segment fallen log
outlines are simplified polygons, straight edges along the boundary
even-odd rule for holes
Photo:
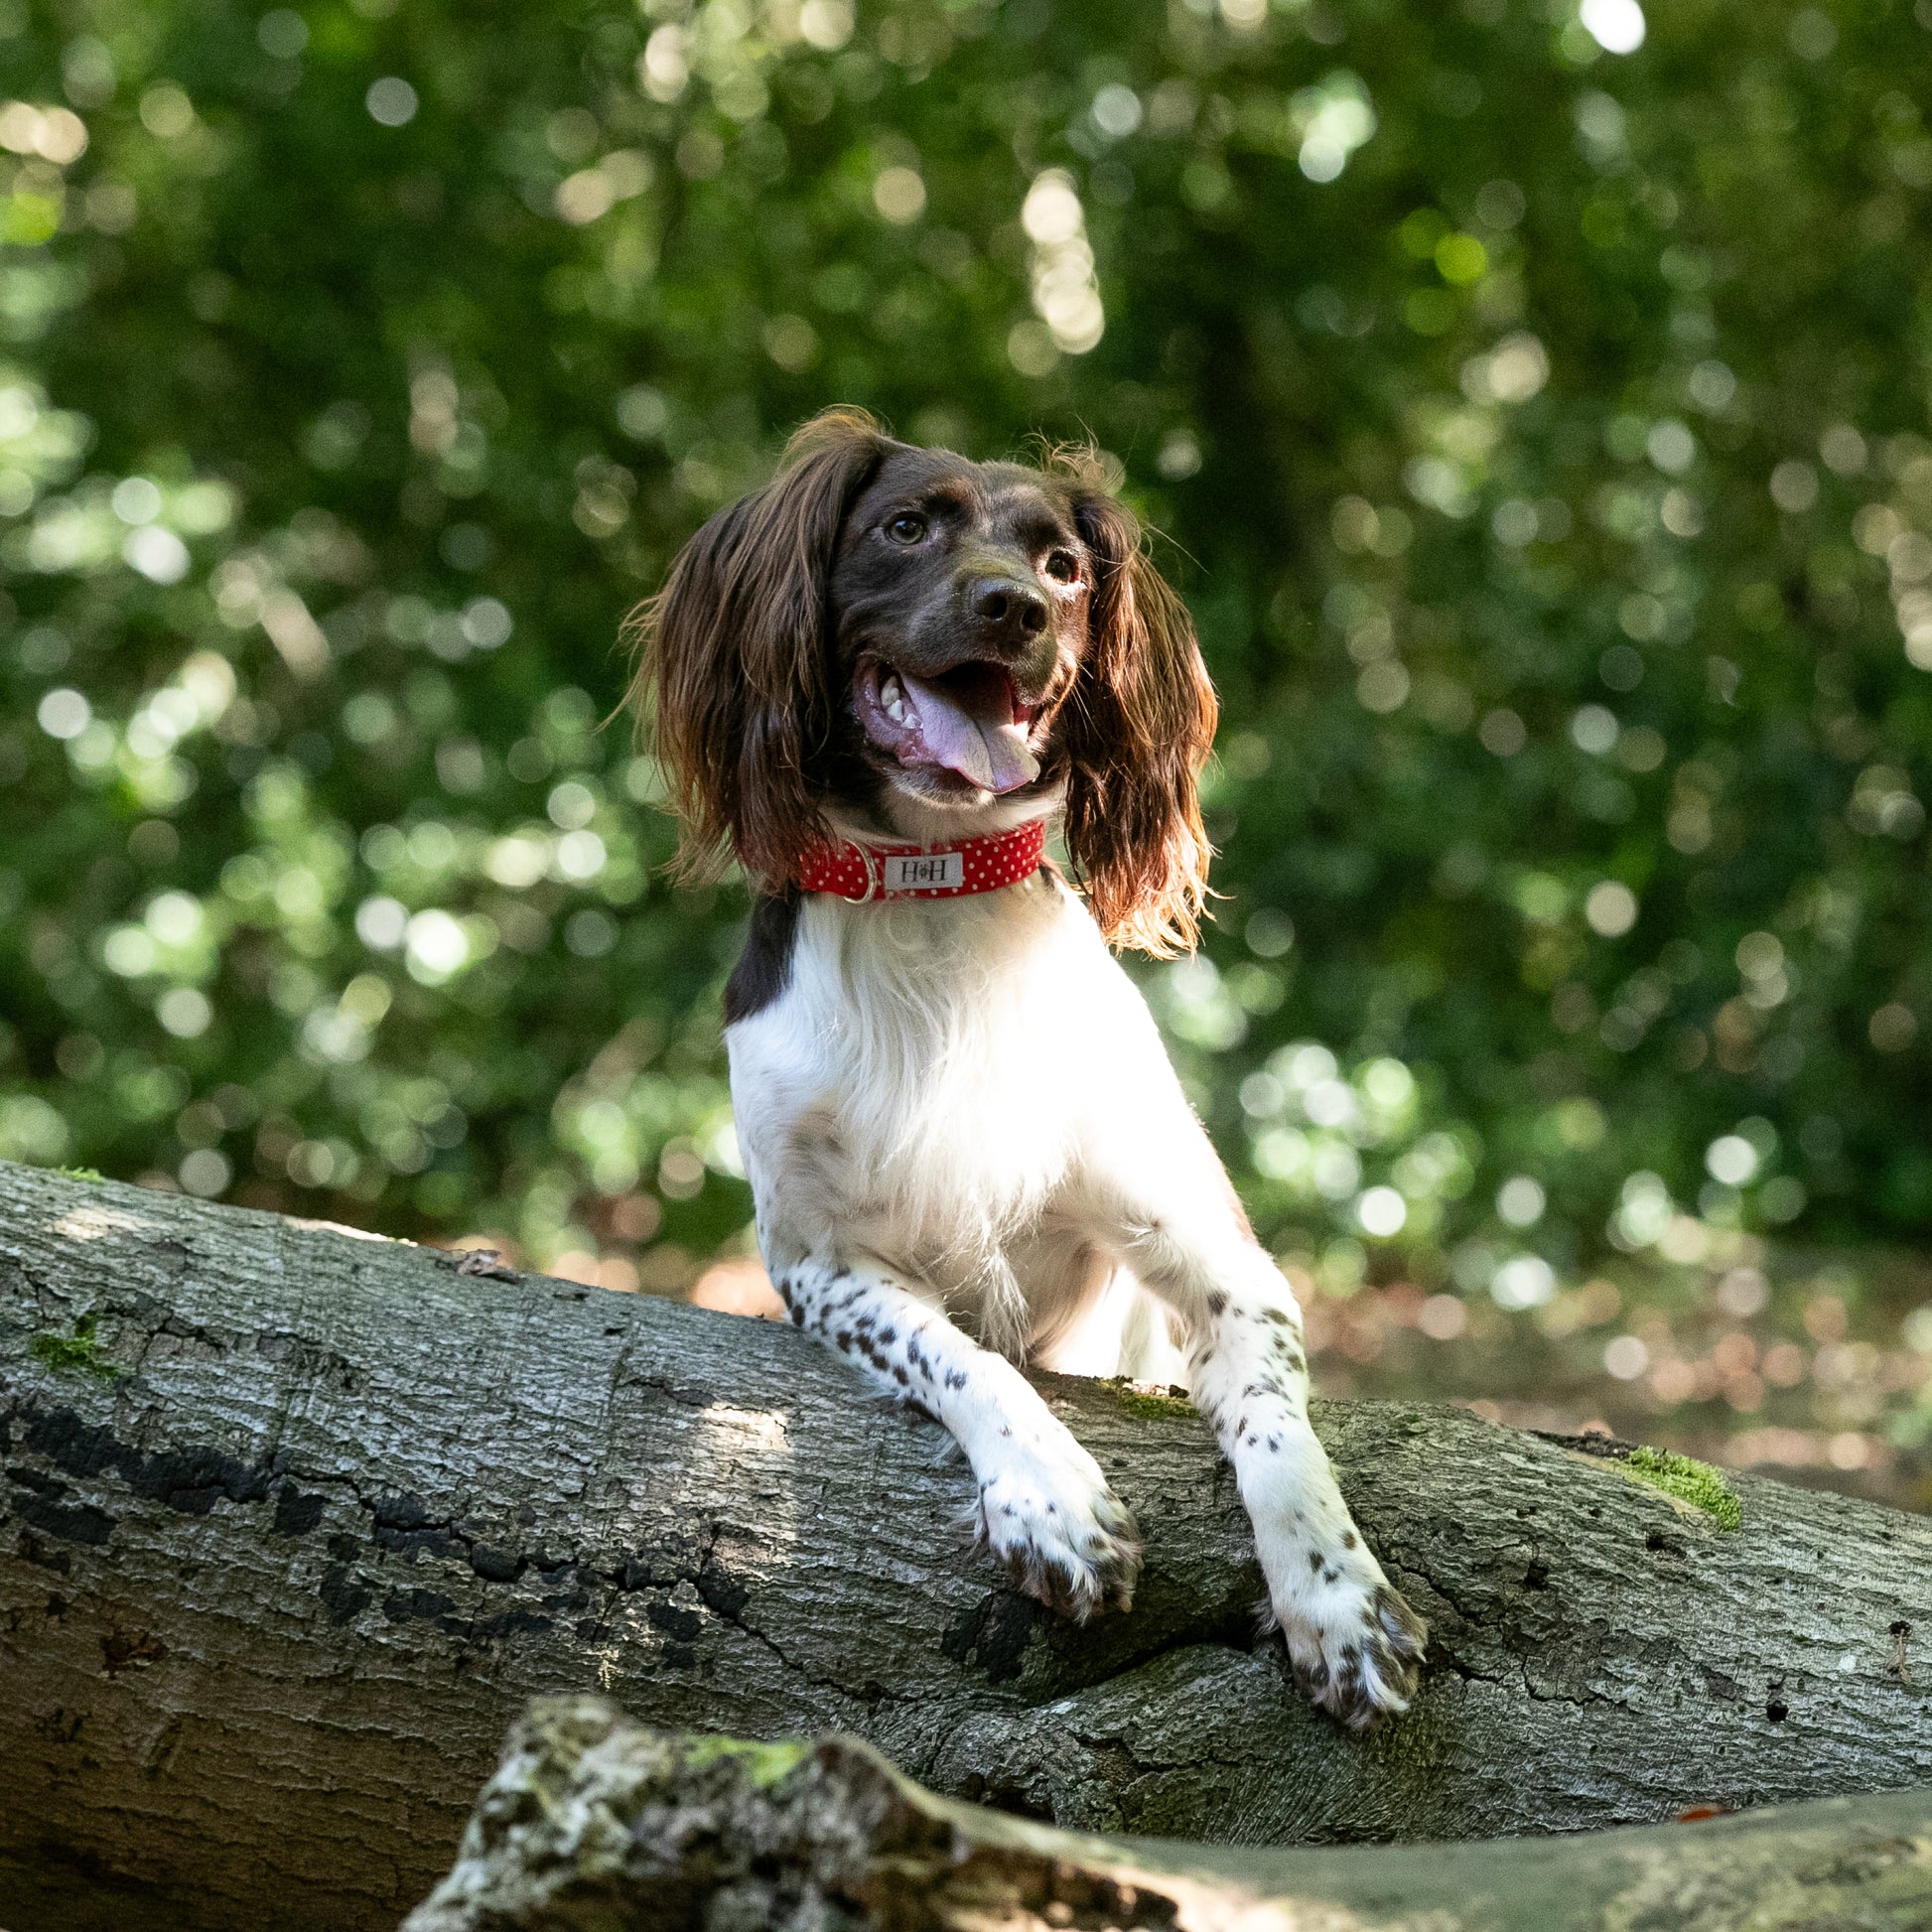
[[[834,1729],[860,1734],[930,1786],[1067,1827],[1249,1844],[1505,1836],[1659,1821],[1704,1801],[1735,1807],[1903,1786],[1932,1774],[1932,1663],[1920,1668],[1913,1631],[1932,1632],[1932,1526],[1917,1517],[1763,1481],[1653,1468],[1496,1428],[1453,1408],[1317,1404],[1314,1416],[1362,1529],[1434,1634],[1415,1710],[1363,1740],[1311,1712],[1253,1622],[1261,1587],[1238,1498],[1206,1432],[1184,1403],[1100,1383],[1042,1377],[1040,1385],[1140,1518],[1148,1562],[1134,1612],[1075,1629],[1017,1595],[951,1533],[969,1479],[926,1422],[864,1400],[844,1366],[794,1331],[261,1214],[0,1165],[0,1926],[225,1928],[390,1927],[444,1868],[506,1725],[532,1695],[596,1687],[653,1725],[762,1738]]]
[[[1046,1927],[1182,1928],[1187,1932],[1611,1932],[1666,1924],[1680,1932],[1919,1931],[1932,1921],[1932,1791],[1771,1808],[1745,1818],[1531,1840],[1336,1851],[1245,1850],[1076,1835],[932,1795],[854,1737],[758,1744],[643,1727],[599,1698],[539,1701],[514,1727],[498,1769],[481,1794],[453,1870],[404,1924],[403,1932],[576,1932],[587,1924],[650,1926],[654,1932],[710,1932],[719,1927],[897,1932],[1043,1932]]]

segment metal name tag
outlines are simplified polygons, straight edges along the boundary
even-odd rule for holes
[[[956,852],[939,854],[887,856],[881,860],[881,890],[887,894],[934,889],[957,889],[964,885],[963,856]]]

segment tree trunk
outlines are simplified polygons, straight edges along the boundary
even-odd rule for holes
[[[856,1738],[833,1736],[811,1744],[752,1744],[641,1727],[600,1699],[583,1697],[540,1701],[514,1728],[501,1765],[481,1796],[454,1870],[406,1921],[402,1932],[578,1932],[586,1926],[649,1926],[653,1932],[1045,1932],[1045,1927],[1181,1928],[1194,1932],[1615,1932],[1652,1925],[1680,1932],[1920,1932],[1932,1919],[1932,1791],[1778,1807],[1744,1818],[1539,1840],[1335,1851],[1258,1851],[1079,1836],[931,1795]]]
[[[1632,1466],[1421,1405],[1316,1405],[1315,1418],[1361,1528],[1434,1632],[1424,1689],[1412,1713],[1363,1740],[1307,1708],[1253,1618],[1263,1590],[1234,1484],[1191,1410],[1108,1384],[1043,1377],[1040,1385],[1139,1515],[1148,1562],[1134,1612],[1075,1629],[1013,1593],[952,1531],[971,1484],[931,1425],[867,1399],[844,1365],[794,1330],[536,1277],[467,1273],[451,1255],[300,1222],[0,1165],[0,1926],[209,1928],[390,1927],[443,1869],[508,1722],[532,1694],[598,1688],[652,1725],[767,1738],[832,1728],[860,1734],[934,1787],[1070,1827],[1240,1843],[1484,1837],[1660,1821],[1695,1803],[1747,1804],[1909,1785],[1932,1768],[1932,1662],[1920,1669],[1912,1631],[1932,1632],[1932,1524],[1870,1505],[1737,1477],[1738,1528],[1636,1477]]]

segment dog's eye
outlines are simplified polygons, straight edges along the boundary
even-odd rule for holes
[[[1079,572],[1078,562],[1068,550],[1055,549],[1046,558],[1044,567],[1048,575],[1061,583],[1072,583],[1077,579]]]
[[[927,532],[927,522],[923,516],[908,512],[896,515],[885,524],[885,532],[892,541],[904,545],[916,544],[923,539]]]

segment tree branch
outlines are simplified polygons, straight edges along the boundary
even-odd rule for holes
[[[588,1924],[649,1925],[656,1932],[700,1932],[717,1927],[892,1928],[892,1932],[1037,1932],[1046,1927],[1183,1928],[1206,1932],[1590,1932],[1666,1923],[1682,1932],[1812,1932],[1824,1926],[1914,1932],[1932,1920],[1932,1791],[1776,1807],[1744,1818],[1539,1840],[1336,1851],[1258,1851],[1079,1836],[933,1796],[854,1737],[831,1736],[810,1744],[753,1744],[642,1727],[598,1698],[543,1700],[513,1729],[501,1766],[481,1795],[454,1870],[404,1923],[403,1932],[573,1932]]]

